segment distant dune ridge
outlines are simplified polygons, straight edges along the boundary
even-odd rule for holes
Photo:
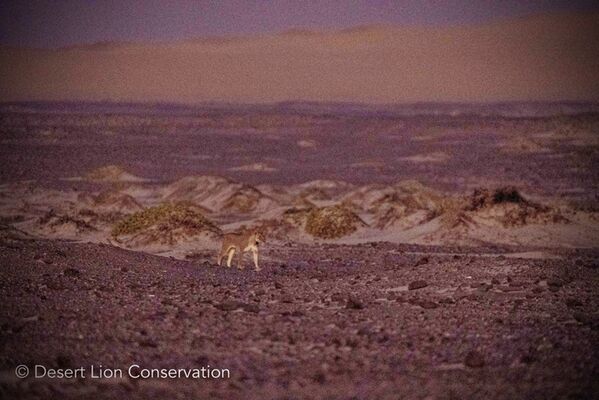
[[[0,101],[43,100],[169,101],[191,103],[207,101],[268,102],[289,100],[346,101],[384,103],[429,101],[589,100],[599,100],[599,40],[599,13],[571,14],[544,15],[498,21],[482,25],[443,27],[409,27],[371,26],[333,32],[290,31],[282,34],[214,39],[201,39],[159,44],[113,43],[77,46],[53,50],[0,47]]]

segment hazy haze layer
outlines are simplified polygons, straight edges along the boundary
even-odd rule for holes
[[[281,34],[238,38],[206,39],[160,44],[130,44],[120,43],[83,46],[54,50],[0,48],[0,100],[87,100],[196,102],[209,101],[266,102],[290,100],[345,101],[384,103],[426,101],[592,100],[599,100],[599,41],[599,13],[538,16],[474,26],[433,28],[405,27],[368,27],[336,32],[293,31]]]

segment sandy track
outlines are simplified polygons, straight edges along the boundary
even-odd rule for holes
[[[479,257],[468,249],[383,244],[351,246],[302,246],[266,248],[263,273],[211,267],[211,260],[200,258],[184,261],[123,250],[105,245],[4,238],[0,244],[0,338],[0,394],[9,398],[150,398],[192,397],[197,398],[418,398],[590,398],[599,388],[594,378],[599,371],[598,296],[597,251],[561,251],[562,259],[530,259],[506,257]],[[97,365],[125,369],[133,363],[150,368],[189,368],[206,366],[231,369],[231,380],[160,379],[140,380],[88,379],[65,381],[14,378],[13,368],[20,364],[61,368]],[[507,249],[476,249],[481,253],[501,253]],[[513,252],[526,252],[528,248],[509,248]]]

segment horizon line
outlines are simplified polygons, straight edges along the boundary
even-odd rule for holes
[[[272,37],[295,36],[318,36],[340,34],[348,34],[362,31],[390,29],[413,29],[436,30],[459,28],[476,28],[505,23],[514,22],[546,17],[569,16],[584,16],[599,15],[599,10],[587,11],[579,11],[569,10],[567,11],[558,11],[536,12],[514,16],[502,16],[478,22],[423,24],[408,24],[379,23],[375,22],[344,27],[335,27],[319,29],[301,26],[294,26],[284,30],[278,30],[267,32],[215,35],[195,36],[183,37],[167,40],[158,39],[154,40],[114,40],[110,39],[86,42],[79,42],[65,45],[44,47],[44,46],[15,45],[0,41],[0,49],[31,50],[47,51],[92,50],[96,47],[150,45],[167,45],[206,41],[221,44],[237,41],[248,41]]]

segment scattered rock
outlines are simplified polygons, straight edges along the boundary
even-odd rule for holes
[[[359,310],[364,308],[364,306],[362,302],[356,298],[352,296],[350,296],[347,300],[346,308],[349,309]]]
[[[428,284],[426,281],[422,280],[419,280],[409,283],[408,288],[410,290],[415,290],[423,288],[428,286]]]
[[[467,367],[472,368],[480,368],[484,366],[485,365],[485,361],[483,356],[480,352],[473,350],[468,353],[465,358],[464,363]]]
[[[592,330],[596,330],[599,326],[599,314],[594,314],[596,315],[580,312],[574,312],[572,315],[576,320],[584,325],[590,326]]]
[[[439,300],[440,305],[441,304],[454,304],[455,302],[456,301],[452,298],[450,297],[446,297]]]
[[[582,302],[579,300],[575,298],[567,298],[565,302],[568,307],[571,308],[578,307],[582,306]]]
[[[24,322],[34,322],[39,320],[39,315],[32,315],[34,316],[26,317],[22,318],[21,321]]]
[[[429,262],[429,257],[427,256],[423,256],[425,257],[421,257],[415,264],[414,267],[416,267],[430,263]]]
[[[313,380],[321,385],[326,383],[326,375],[322,371],[316,372],[313,377]]]
[[[286,294],[282,296],[281,301],[283,303],[292,303],[294,302],[294,298],[293,296],[289,294]]]
[[[257,305],[253,304],[244,304],[242,307],[242,308],[245,312],[254,313],[259,313],[260,309]]]
[[[558,287],[558,288],[563,286],[563,281],[558,279],[548,279],[547,281],[547,285],[551,287]]]
[[[524,354],[520,357],[520,361],[525,364],[530,364],[537,360],[533,352],[530,351]]]
[[[343,294],[339,293],[333,293],[335,294],[331,295],[331,301],[338,302],[342,302],[344,299],[345,301],[345,296]]]
[[[138,344],[142,347],[158,348],[158,345],[155,340],[149,339],[142,339],[138,341]]]
[[[438,307],[438,305],[436,302],[428,300],[418,300],[414,303],[417,305],[425,309],[433,309]]]
[[[515,292],[520,291],[523,289],[519,286],[513,286],[509,285],[511,286],[500,286],[497,288],[503,292]]]
[[[78,269],[70,267],[64,270],[63,273],[65,276],[76,277],[80,276],[81,272]]]
[[[305,316],[305,313],[303,311],[299,310],[295,310],[289,314],[293,317],[300,317]]]
[[[238,301],[230,300],[231,301],[226,301],[222,303],[217,303],[213,304],[214,307],[220,310],[225,311],[232,311],[238,309],[243,308],[244,304],[244,303]]]

